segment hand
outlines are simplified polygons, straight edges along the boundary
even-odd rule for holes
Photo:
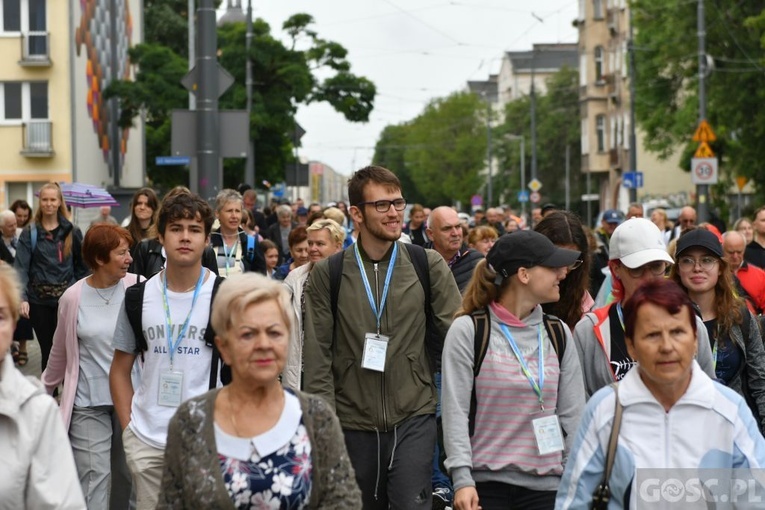
[[[479,506],[479,499],[475,487],[471,486],[467,486],[459,489],[455,492],[454,503],[454,510],[481,510],[481,506]]]
[[[28,319],[29,317],[29,303],[26,301],[24,301],[20,303],[19,309],[19,313],[21,317]]]

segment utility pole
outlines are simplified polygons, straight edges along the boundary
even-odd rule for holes
[[[512,140],[520,140],[520,167],[519,171],[520,175],[520,187],[521,191],[526,191],[525,166],[525,140],[524,136],[520,135],[515,135],[509,134],[505,135],[507,139]],[[521,216],[524,217],[526,213],[526,202],[521,202]]]
[[[219,83],[218,79],[219,71],[217,60],[217,38],[216,13],[213,0],[200,0],[200,7],[197,12],[199,24],[198,37],[199,49],[196,61],[196,67],[199,79],[199,88],[197,92],[197,159],[199,174],[199,193],[202,198],[209,201],[213,199],[222,186],[222,182],[220,154],[220,118],[218,109]]]
[[[253,33],[252,14],[252,0],[248,0],[247,6],[246,23],[246,109],[248,120],[248,138],[249,142],[245,169],[244,182],[253,187],[255,186],[255,163],[254,142],[251,135],[252,98],[253,90],[253,86],[252,65],[250,53],[251,52]]]
[[[629,41],[628,45],[629,57],[630,87],[630,128],[629,139],[630,151],[629,155],[630,167],[631,172],[637,172],[637,157],[636,124],[635,102],[636,94],[636,73],[634,39],[633,18],[632,9],[630,6],[629,11]],[[629,200],[631,204],[637,202],[637,178],[634,186],[629,189]]]
[[[531,172],[531,179],[533,180],[537,179],[537,147],[536,124],[536,104],[535,81],[535,51],[532,54],[532,62],[531,85],[530,91],[531,105],[531,110],[530,114],[531,118],[531,149],[532,153]]]
[[[492,147],[491,124],[491,104],[488,97],[488,93],[484,94],[486,101],[486,116],[487,138],[487,158],[488,176],[487,203],[487,207],[493,207],[493,188],[492,165]]]
[[[193,70],[196,63],[196,43],[195,14],[196,10],[195,5],[195,0],[188,0],[187,10],[188,38],[188,67],[189,71]],[[189,171],[189,187],[192,192],[198,192],[199,173],[198,164],[195,156],[190,158]],[[189,111],[196,111],[196,97],[194,92],[189,90]]]
[[[706,73],[706,66],[707,62],[705,44],[705,17],[704,0],[698,0],[697,15],[698,48],[699,108],[699,122],[706,121],[706,91],[705,87]],[[706,222],[709,218],[708,200],[709,188],[708,184],[699,184],[697,187],[697,213],[698,223]]]

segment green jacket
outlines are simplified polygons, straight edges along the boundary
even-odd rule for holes
[[[385,372],[379,372],[362,368],[365,334],[376,332],[376,323],[361,276],[353,247],[345,250],[336,319],[332,317],[328,259],[318,262],[311,271],[305,292],[304,390],[321,396],[334,405],[343,429],[387,431],[411,416],[436,413],[436,395],[425,345],[426,320],[424,291],[405,247],[400,243],[381,322],[381,333],[390,338],[386,354]],[[432,308],[439,333],[444,337],[461,302],[460,293],[447,264],[436,251],[426,250],[430,271]],[[378,264],[378,296],[382,295],[384,282],[393,247]],[[360,248],[362,259],[372,293],[376,294],[374,265]]]

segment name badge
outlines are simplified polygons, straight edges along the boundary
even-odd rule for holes
[[[161,373],[159,383],[158,405],[170,407],[178,407],[182,402],[182,396],[183,372],[172,372],[168,371]]]
[[[564,450],[564,441],[558,417],[555,413],[551,415],[532,420],[532,424],[537,444],[538,450],[540,455],[546,455]]]
[[[365,339],[362,363],[363,368],[380,372],[384,372],[389,337],[372,333],[366,333]]]

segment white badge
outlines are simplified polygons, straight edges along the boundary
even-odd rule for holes
[[[167,371],[160,374],[158,401],[158,405],[170,407],[178,407],[182,402],[182,394],[183,372],[173,372]]]
[[[537,444],[540,455],[545,455],[564,450],[564,441],[557,415],[553,414],[552,415],[532,420],[532,423]]]
[[[362,363],[363,368],[380,372],[384,372],[385,366],[386,356],[389,337],[372,333],[366,333],[365,339]]]

